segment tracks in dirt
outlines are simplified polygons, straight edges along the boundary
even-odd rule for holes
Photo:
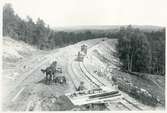
[[[40,58],[35,57],[38,59],[37,62],[34,62],[33,65],[34,68],[27,72],[23,73],[23,74],[20,79],[19,78],[15,85],[16,86],[13,86],[12,90],[7,92],[7,96],[6,101],[9,105],[5,106],[7,105],[3,106],[8,108],[9,111],[8,106],[11,106],[13,107],[9,109],[13,109],[15,111],[19,110],[23,110],[24,112],[24,106],[26,105],[25,100],[26,102],[29,97],[31,92],[30,91],[35,87],[31,87],[31,88],[28,86],[33,85],[29,83],[33,83],[35,82],[32,82],[34,77],[32,76],[34,76],[34,73],[36,73],[40,67],[44,66],[48,61],[50,56],[51,55],[48,55],[44,56]],[[40,77],[39,76],[41,76],[37,74],[38,76],[35,76],[36,77],[42,78]],[[30,65],[28,64],[30,63],[26,64],[26,65]],[[3,108],[5,109],[6,109],[6,108]],[[32,63],[32,60],[31,61]]]
[[[32,73],[36,71],[38,69],[40,69],[38,68],[45,64],[48,60],[46,58],[43,62],[36,66],[33,66],[36,68],[32,70],[27,73],[26,72],[22,80],[21,79],[19,83],[17,83],[17,84],[14,89],[14,90],[9,93],[16,91],[15,90],[16,88],[20,86],[21,86],[22,83],[26,81],[24,80],[26,80],[30,77],[34,75]]]

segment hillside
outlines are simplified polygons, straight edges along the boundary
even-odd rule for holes
[[[35,52],[38,50],[36,48],[31,46],[27,44],[22,41],[17,41],[9,37],[3,37],[3,61],[10,62],[16,62],[20,59],[23,59],[25,57],[30,56]]]

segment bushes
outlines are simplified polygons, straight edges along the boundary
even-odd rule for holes
[[[131,89],[132,90],[128,93],[131,95],[133,95],[131,96],[137,99],[143,103],[148,105],[155,106],[159,103],[159,99],[158,101],[157,97],[153,96],[151,93],[144,89],[136,87],[137,86],[132,86]]]
[[[142,88],[139,88],[130,82],[131,81],[126,80],[122,80],[122,78],[117,78],[113,76],[112,79],[118,86],[118,89],[125,92],[134,98],[140,101],[144,104],[148,105],[155,106],[160,102],[157,98],[148,91]]]

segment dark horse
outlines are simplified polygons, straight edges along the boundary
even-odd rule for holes
[[[51,68],[49,67],[45,68],[47,69],[41,69],[41,72],[46,73],[46,83],[49,82],[49,84],[52,79],[52,77],[53,73]]]

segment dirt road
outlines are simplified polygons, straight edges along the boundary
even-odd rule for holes
[[[27,60],[23,60],[18,66],[17,64],[17,68],[11,71],[7,70],[3,70],[4,74],[7,74],[5,73],[6,71],[8,75],[4,75],[3,78],[4,79],[3,84],[3,110],[6,111],[17,111],[34,110],[38,108],[38,110],[42,110],[42,108],[41,107],[37,107],[40,102],[45,99],[51,97],[57,97],[71,91],[75,91],[73,82],[72,84],[72,79],[70,78],[71,74],[73,77],[73,75],[72,71],[71,73],[68,68],[73,65],[70,64],[71,60],[75,58],[78,50],[75,48],[78,48],[82,43],[81,41],[81,43],[70,46],[64,48],[60,48],[57,52],[57,50],[52,51],[47,54],[39,55],[37,55],[32,58]],[[45,75],[41,73],[40,69],[45,68],[51,64],[54,60],[58,60],[58,65],[62,67],[63,68],[63,72],[62,74],[66,76],[67,80],[67,85],[58,85],[60,84],[55,85],[54,83],[50,85],[46,85],[44,81]],[[15,76],[5,77],[13,74],[16,73],[18,74]],[[47,106],[43,105],[45,109],[46,110],[47,110]],[[70,53],[69,50],[73,50]]]

